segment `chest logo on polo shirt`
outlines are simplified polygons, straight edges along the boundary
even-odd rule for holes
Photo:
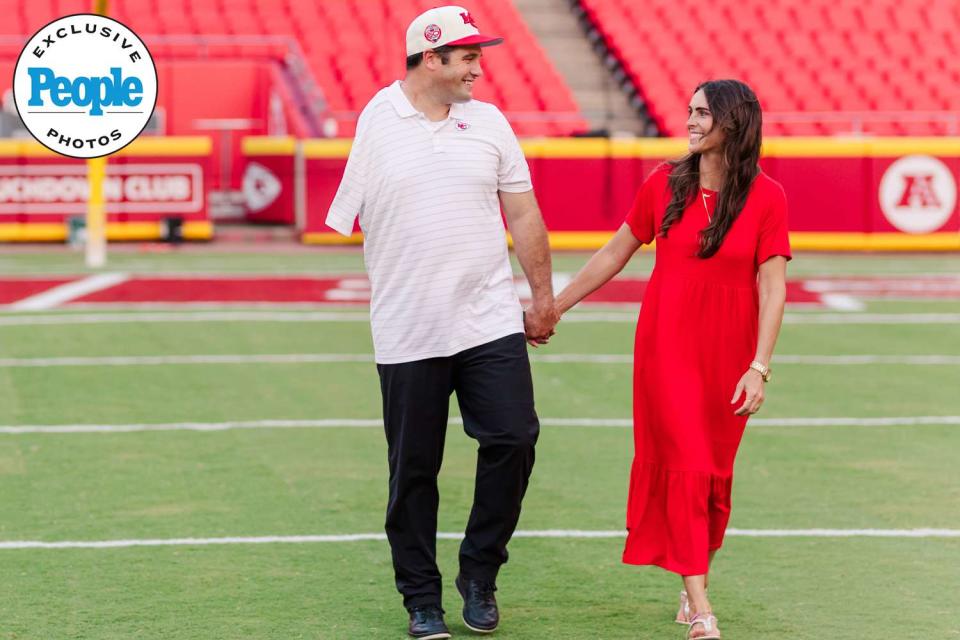
[[[456,124],[457,129],[463,131],[469,129],[470,127],[469,123],[468,123],[464,121],[458,120]]]

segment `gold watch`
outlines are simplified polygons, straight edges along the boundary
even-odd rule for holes
[[[750,363],[749,368],[759,372],[764,382],[769,382],[771,378],[772,371],[769,367],[758,361],[755,360]]]

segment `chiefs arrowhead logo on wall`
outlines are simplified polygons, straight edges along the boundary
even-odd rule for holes
[[[258,212],[270,206],[279,196],[282,191],[282,185],[280,181],[267,167],[255,162],[250,162],[247,167],[243,178],[242,189],[249,212]]]

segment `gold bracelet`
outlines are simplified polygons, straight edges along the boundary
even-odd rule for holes
[[[755,360],[750,363],[749,368],[759,372],[764,382],[769,382],[771,378],[772,370],[761,362]]]

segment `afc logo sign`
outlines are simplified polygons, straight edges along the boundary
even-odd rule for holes
[[[903,195],[897,207],[910,207],[915,205],[924,209],[931,208],[939,208],[943,206],[938,198],[933,183],[934,174],[926,174],[922,175],[906,175],[902,176],[904,181]]]
[[[916,234],[931,233],[937,231],[948,221],[954,210],[957,200],[957,186],[955,177],[949,168],[940,160],[931,156],[913,155],[900,158],[889,167],[881,179],[879,191],[879,204],[884,215],[891,224],[901,231]]]

